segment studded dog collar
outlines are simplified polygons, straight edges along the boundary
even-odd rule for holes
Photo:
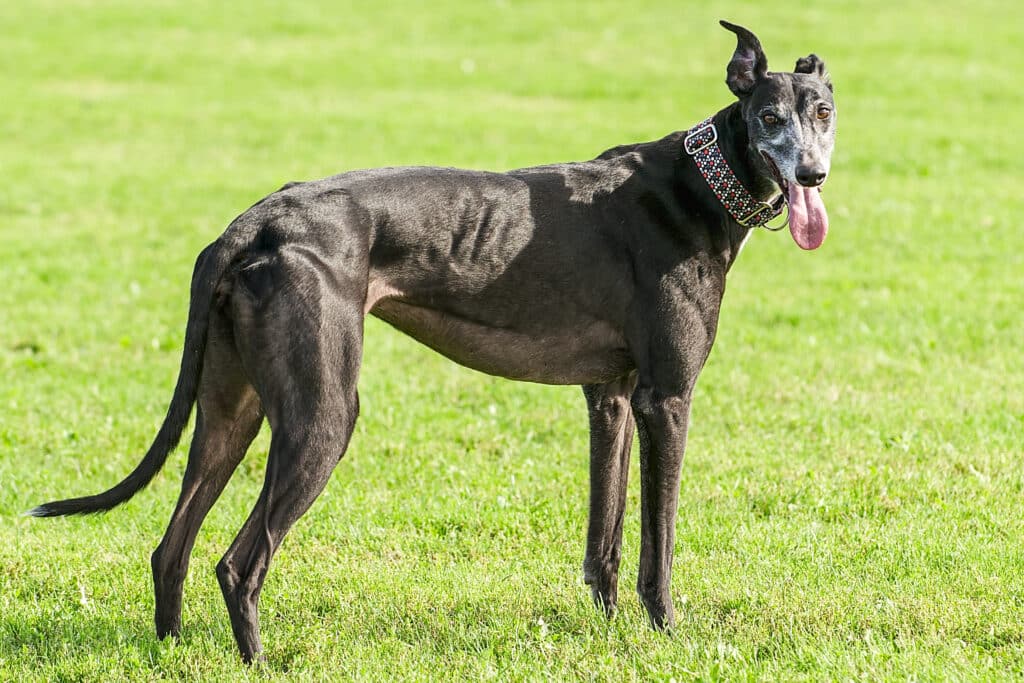
[[[705,180],[716,196],[732,217],[743,227],[765,227],[770,220],[781,214],[785,206],[785,197],[781,194],[773,204],[757,200],[737,178],[725,158],[718,144],[718,133],[711,116],[700,124],[690,129],[684,139],[683,146],[686,153],[692,157]]]

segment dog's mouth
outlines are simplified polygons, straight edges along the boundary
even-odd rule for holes
[[[788,182],[783,177],[777,165],[769,154],[764,151],[760,151],[761,154],[771,174],[773,179],[782,191],[784,195],[787,193]]]
[[[796,182],[786,180],[774,160],[768,153],[761,151],[769,170],[784,196],[789,208],[788,223],[793,240],[803,249],[810,250],[820,247],[826,236],[828,229],[828,217],[820,193],[820,187],[805,187]]]

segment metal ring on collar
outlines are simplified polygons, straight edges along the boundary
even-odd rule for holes
[[[782,223],[775,227],[771,227],[767,225],[768,220],[763,225],[757,226],[773,232],[780,231],[788,225],[790,216],[789,213],[789,203],[784,201],[783,206],[776,215],[768,219],[769,221],[778,215],[782,215],[783,208],[785,212],[785,219]]]

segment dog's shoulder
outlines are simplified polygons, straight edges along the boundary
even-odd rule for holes
[[[633,143],[629,144],[619,145],[603,152],[593,160],[607,160],[622,156],[633,152],[637,152],[643,143]]]

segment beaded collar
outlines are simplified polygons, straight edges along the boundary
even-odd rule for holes
[[[786,203],[784,195],[780,195],[773,204],[757,200],[737,178],[726,160],[718,144],[718,133],[711,116],[701,123],[688,131],[683,143],[684,151],[692,157],[705,180],[716,196],[732,217],[743,227],[766,227],[766,223],[782,213]]]

